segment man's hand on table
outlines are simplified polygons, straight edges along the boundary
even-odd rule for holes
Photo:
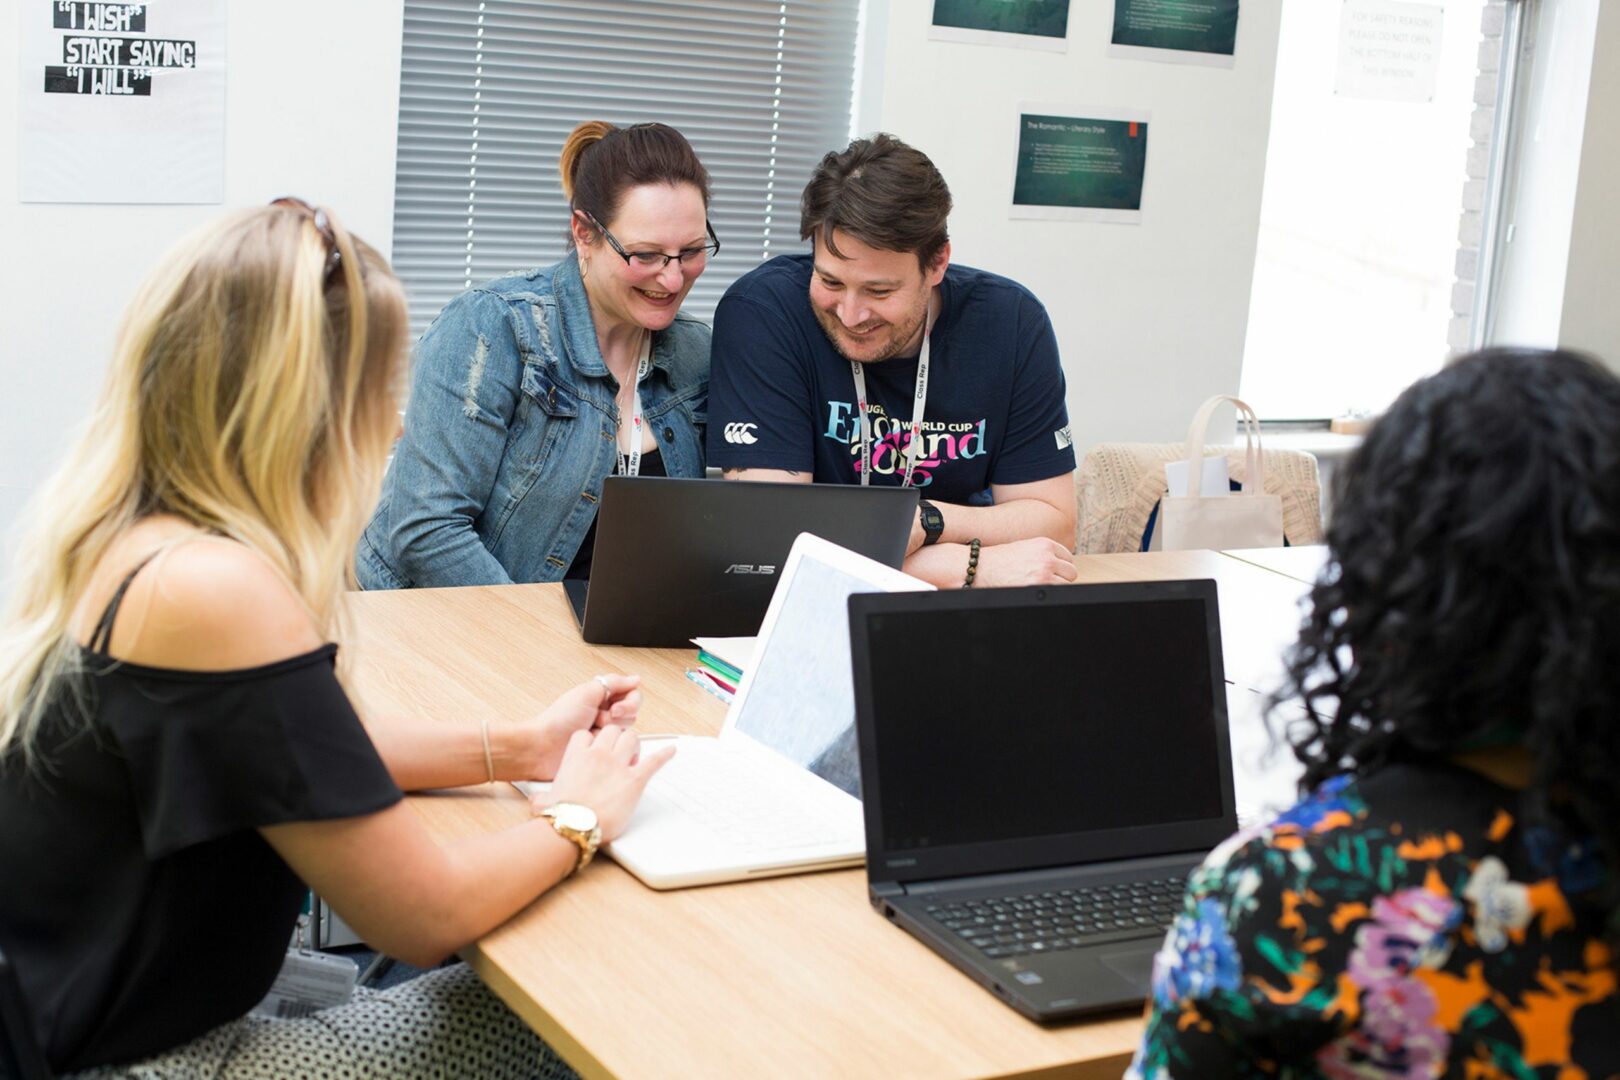
[[[1073,583],[1078,577],[1072,554],[1058,542],[1046,537],[1036,537],[981,548],[974,585],[985,587]]]

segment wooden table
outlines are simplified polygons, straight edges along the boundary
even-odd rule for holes
[[[494,990],[585,1077],[770,1076],[906,1077],[1119,1076],[1140,1036],[1141,1017],[1130,1013],[1048,1030],[1019,1016],[869,908],[863,870],[845,870],[661,893],[649,889],[604,858],[467,950],[466,959]],[[350,681],[367,711],[471,723],[484,714],[498,722],[533,714],[560,689],[603,671],[636,672],[643,677],[642,731],[714,734],[724,717],[723,705],[683,677],[695,651],[593,647],[582,643],[559,585],[356,593],[347,600]],[[1077,557],[1082,582],[1213,576],[1220,590],[1228,655],[1255,665],[1249,623],[1288,621],[1298,584],[1238,559],[1207,551]],[[410,803],[439,839],[516,824],[528,815],[523,797],[504,783],[417,796]]]

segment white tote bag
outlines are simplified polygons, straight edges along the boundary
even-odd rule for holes
[[[1265,466],[1262,454],[1258,419],[1252,409],[1238,398],[1220,394],[1202,403],[1189,428],[1186,459],[1189,495],[1164,497],[1159,516],[1163,550],[1258,548],[1283,546],[1282,502],[1280,496],[1265,494]],[[1203,464],[1203,450],[1207,428],[1214,409],[1227,402],[1234,404],[1246,435],[1245,472],[1241,491],[1214,496],[1196,494]]]

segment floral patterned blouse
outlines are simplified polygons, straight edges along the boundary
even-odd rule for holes
[[[1191,877],[1184,907],[1155,962],[1147,1031],[1127,1076],[1136,1080],[1191,1077],[1589,1078],[1620,1076],[1620,1013],[1610,952],[1602,940],[1602,915],[1578,901],[1602,882],[1603,867],[1591,844],[1562,844],[1548,831],[1519,825],[1516,794],[1471,772],[1447,765],[1393,764],[1364,779],[1333,778],[1272,822],[1240,832],[1216,849]]]

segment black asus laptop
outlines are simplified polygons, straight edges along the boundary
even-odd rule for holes
[[[586,642],[597,644],[680,647],[696,636],[747,636],[757,634],[781,569],[798,533],[809,532],[897,569],[903,562],[918,502],[917,489],[643,477],[608,477],[599,508],[590,583],[571,579],[563,583]]]
[[[860,595],[848,600],[870,897],[875,907],[1024,1015],[1046,1022],[1140,1003],[1149,992],[1151,962],[1179,908],[1188,872],[1236,827],[1215,582],[1204,580]]]

